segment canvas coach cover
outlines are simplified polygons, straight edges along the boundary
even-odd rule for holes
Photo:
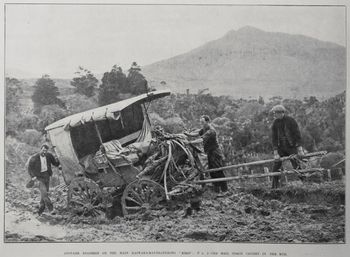
[[[55,148],[55,151],[61,163],[65,176],[65,180],[69,183],[74,177],[77,172],[81,172],[83,171],[76,152],[73,146],[70,129],[80,126],[93,121],[100,121],[108,119],[116,120],[120,119],[121,111],[129,106],[138,102],[142,103],[143,102],[151,101],[155,99],[170,95],[170,91],[166,90],[156,91],[141,95],[104,106],[93,109],[66,117],[51,124],[45,128],[49,135],[52,144]],[[137,134],[136,137],[141,136]]]

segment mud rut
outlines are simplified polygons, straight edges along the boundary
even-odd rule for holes
[[[132,241],[147,242],[163,241],[172,242],[203,242],[207,241],[218,242],[310,243],[343,243],[345,239],[345,187],[342,181],[325,182],[321,184],[308,182],[290,182],[286,187],[271,191],[266,183],[237,184],[230,183],[229,188],[229,194],[224,197],[218,197],[211,192],[210,186],[206,187],[202,199],[200,211],[190,210],[185,205],[174,210],[166,208],[130,218],[117,216],[111,220],[103,216],[92,218],[73,215],[66,208],[66,190],[61,187],[52,188],[50,197],[57,212],[53,215],[44,212],[41,217],[36,214],[39,201],[39,191],[35,189],[29,190],[24,187],[25,180],[15,180],[9,177],[5,186],[5,242],[128,242]]]

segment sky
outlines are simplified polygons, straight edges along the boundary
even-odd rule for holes
[[[185,5],[49,5],[9,4],[5,6],[5,72],[7,76],[14,76],[18,78],[36,78],[48,73],[52,78],[72,78],[80,65],[90,70],[95,74],[101,74],[109,70],[116,64],[127,70],[133,61],[143,66],[187,52],[205,43],[223,37],[229,30],[236,30],[245,26],[252,26],[267,31],[306,35],[324,41],[329,41],[345,46],[346,42],[345,29],[346,31],[345,6],[273,6]]]

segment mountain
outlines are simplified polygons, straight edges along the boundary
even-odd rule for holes
[[[199,90],[208,88],[213,95],[227,94],[242,97],[273,96],[294,97],[301,98],[308,95],[328,97],[344,91],[346,86],[346,51],[345,47],[332,43],[319,40],[301,35],[293,35],[284,33],[268,32],[251,27],[244,27],[236,31],[232,30],[221,38],[207,43],[187,53],[182,54],[169,59],[160,61],[143,67],[142,72],[153,86],[160,88],[159,83],[164,80],[174,92],[183,92],[187,89],[195,93]]]

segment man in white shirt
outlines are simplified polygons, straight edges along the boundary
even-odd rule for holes
[[[60,164],[57,158],[55,158],[52,154],[48,152],[49,146],[45,144],[41,146],[40,152],[32,156],[29,161],[28,167],[28,171],[31,177],[31,181],[39,180],[39,188],[41,195],[41,199],[38,213],[40,216],[45,209],[47,207],[50,212],[54,209],[51,201],[48,196],[49,189],[50,177],[52,176],[52,172],[51,165],[57,166],[61,170]]]

